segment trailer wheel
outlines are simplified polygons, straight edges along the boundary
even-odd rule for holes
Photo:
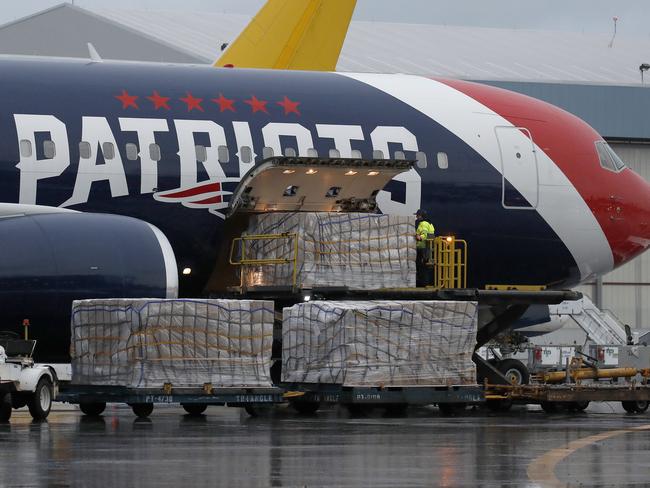
[[[80,403],[79,406],[81,412],[88,416],[95,417],[101,415],[104,411],[106,407],[106,402],[93,402],[91,403]]]
[[[0,392],[0,422],[7,422],[10,420],[12,412],[12,397],[11,393],[7,392]]]
[[[197,416],[202,414],[205,412],[207,408],[207,404],[197,404],[191,403],[189,404],[181,404],[182,408],[190,415],[193,416]]]
[[[489,410],[495,412],[506,412],[510,410],[513,404],[512,400],[508,399],[498,399],[494,400],[487,400],[486,405]]]
[[[649,402],[645,401],[622,401],[621,403],[626,412],[631,413],[642,413],[648,410]]]
[[[38,421],[45,420],[48,416],[51,409],[53,397],[53,391],[52,384],[49,378],[43,375],[38,382],[35,390],[28,402],[29,411],[33,419]]]
[[[371,414],[373,410],[373,406],[366,404],[350,403],[344,405],[348,412],[351,417],[365,417]]]
[[[530,379],[530,375],[527,367],[521,361],[514,359],[506,359],[498,362],[496,367],[508,380],[513,385],[521,385],[528,384]]]
[[[567,406],[568,410],[571,412],[584,412],[588,407],[590,402],[588,401],[577,401],[575,402],[570,402]]]
[[[291,402],[292,408],[297,412],[302,415],[313,415],[319,410],[321,405],[319,401],[295,401]]]
[[[139,418],[146,418],[153,412],[154,406],[152,403],[135,403],[130,405],[134,414]]]
[[[557,402],[547,401],[541,401],[540,405],[543,411],[548,414],[557,413],[560,407],[558,403]]]
[[[466,403],[438,403],[438,407],[443,415],[450,416],[458,414],[462,412],[466,409],[467,405]]]
[[[269,416],[273,414],[274,408],[274,404],[244,404],[243,407],[247,414],[252,417]]]

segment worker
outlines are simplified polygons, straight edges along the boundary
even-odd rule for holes
[[[427,266],[428,256],[431,249],[426,239],[433,238],[435,229],[433,225],[428,221],[426,211],[419,209],[416,213],[416,247],[417,251],[416,262],[416,287],[423,287],[432,284],[431,269]]]

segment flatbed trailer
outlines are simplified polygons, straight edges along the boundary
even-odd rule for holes
[[[451,413],[469,404],[479,404],[485,401],[483,387],[476,385],[450,386],[405,386],[397,387],[347,386],[331,384],[321,384],[296,383],[282,385],[287,390],[286,397],[289,402],[299,413],[315,413],[322,404],[339,404],[345,406],[352,414],[361,413],[365,409],[377,407],[395,411],[411,406],[437,405],[443,413]]]
[[[264,388],[252,387],[213,387],[206,385],[202,388],[179,388],[169,385],[165,385],[161,388],[132,388],[121,386],[76,385],[69,384],[62,386],[56,400],[72,404],[78,404],[82,412],[87,415],[94,416],[100,415],[104,410],[107,403],[120,403],[129,405],[137,417],[146,418],[153,412],[154,405],[179,404],[191,415],[201,415],[209,405],[245,408],[250,413],[254,412],[255,408],[265,407],[285,402],[284,389],[273,387]]]

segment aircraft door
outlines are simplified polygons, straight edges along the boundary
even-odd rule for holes
[[[539,194],[539,186],[538,165],[532,137],[528,129],[521,127],[508,127],[504,126],[495,128],[501,158],[502,170],[502,204],[504,208],[515,209],[534,209],[538,206]]]

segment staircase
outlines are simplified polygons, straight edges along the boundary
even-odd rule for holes
[[[625,345],[627,342],[627,336],[624,327],[617,318],[608,312],[599,310],[592,301],[586,295],[581,300],[575,301],[566,301],[559,304],[549,306],[549,311],[551,316],[570,316],[573,321],[586,333],[589,340],[598,345]]]

